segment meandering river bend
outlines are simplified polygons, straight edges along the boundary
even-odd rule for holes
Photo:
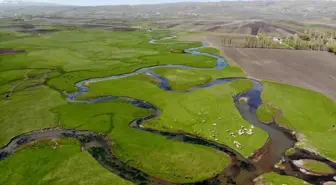
[[[297,152],[291,156],[284,155],[287,150],[294,147],[297,141],[294,135],[288,130],[279,126],[275,123],[267,124],[259,120],[256,115],[257,108],[262,104],[261,94],[263,90],[263,85],[258,81],[254,79],[240,77],[220,78],[208,83],[194,87],[185,91],[177,91],[182,93],[186,93],[228,82],[239,80],[248,80],[253,82],[253,87],[246,92],[242,92],[234,96],[233,100],[242,117],[251,124],[267,132],[269,136],[267,143],[250,157],[246,158],[231,147],[187,133],[181,132],[165,132],[143,127],[144,122],[160,116],[161,112],[159,108],[148,102],[141,100],[134,99],[130,97],[108,96],[85,100],[75,100],[78,96],[88,92],[89,88],[83,84],[85,84],[108,80],[118,79],[140,74],[141,73],[147,73],[158,80],[158,88],[168,91],[174,91],[170,86],[167,79],[153,71],[154,68],[195,68],[190,66],[178,65],[162,65],[142,68],[130,73],[99,78],[95,78],[82,81],[76,84],[78,91],[72,94],[67,95],[67,102],[88,103],[95,103],[117,99],[121,99],[137,107],[145,109],[153,110],[153,114],[144,118],[139,118],[129,123],[130,127],[141,131],[148,132],[182,142],[211,147],[225,153],[231,157],[231,164],[220,173],[213,177],[200,182],[190,183],[180,183],[172,182],[152,176],[142,171],[127,164],[116,157],[111,150],[111,141],[106,137],[91,131],[83,131],[67,129],[51,128],[34,131],[14,137],[8,144],[0,149],[0,160],[4,160],[25,145],[40,140],[67,137],[78,139],[81,143],[101,165],[113,173],[136,184],[144,185],[147,184],[163,184],[167,185],[184,184],[202,184],[206,185],[229,184],[253,184],[253,180],[265,173],[273,171],[283,174],[294,176],[313,184],[322,184],[325,182],[336,181],[333,178],[336,174],[307,174],[302,172],[297,168],[293,167],[292,158],[298,159],[309,158],[316,159],[316,156],[307,151],[306,155],[301,155]],[[217,70],[224,69],[227,65],[225,58],[211,54],[199,52],[198,49],[209,46],[203,43],[202,47],[185,49],[185,53],[208,56],[217,59],[217,64],[213,69],[205,68],[202,70]],[[283,159],[291,168],[279,170],[273,166]],[[324,162],[336,169],[336,164],[318,155],[318,160]],[[247,103],[239,101],[242,97],[248,99]],[[160,44],[155,40],[151,40],[150,44]],[[173,37],[167,37],[160,40],[165,40],[175,38]],[[164,44],[177,44],[175,43],[161,43]]]

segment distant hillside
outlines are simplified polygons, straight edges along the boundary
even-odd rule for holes
[[[17,6],[23,7],[26,6],[61,6],[59,5],[54,3],[40,2],[34,2],[18,0],[4,0],[2,1],[0,0],[0,6],[10,6],[8,7]]]
[[[192,2],[143,5],[132,5],[86,7],[66,6],[60,6],[50,3],[41,3],[12,0],[5,0],[0,7],[0,14],[7,15],[19,14],[23,15],[27,14],[35,16],[44,16],[62,18],[81,18],[104,19],[109,19],[118,18],[122,19],[133,18],[139,18],[161,20],[166,20],[167,18],[182,19],[203,19],[208,20],[210,19],[223,20],[229,17],[233,19],[248,20],[262,20],[266,19],[273,20],[316,20],[314,21],[324,20],[333,23],[336,19],[336,1],[325,0],[287,1],[242,1],[202,2]],[[27,8],[12,8],[25,6]]]

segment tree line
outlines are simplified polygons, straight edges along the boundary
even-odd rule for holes
[[[263,33],[258,33],[257,37],[246,37],[245,40],[240,38],[238,39],[230,38],[222,38],[222,45],[228,47],[234,47],[255,48],[259,48],[282,49],[288,49],[305,50],[328,51],[336,54],[336,31],[332,32],[319,32],[315,29],[304,30],[304,33],[299,33],[285,37],[279,38],[275,38],[279,40],[273,41],[274,37],[267,36]]]

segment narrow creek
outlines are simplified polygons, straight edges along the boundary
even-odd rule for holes
[[[133,105],[144,109],[153,110],[153,114],[144,118],[139,118],[129,123],[132,128],[165,137],[169,139],[192,144],[207,146],[223,152],[230,156],[232,163],[219,174],[214,177],[200,182],[190,183],[178,183],[172,182],[152,176],[123,162],[116,157],[111,150],[112,146],[112,142],[107,137],[91,131],[81,131],[68,129],[52,128],[39,130],[24,134],[15,137],[5,146],[0,149],[0,161],[5,159],[25,145],[40,140],[67,137],[78,139],[81,143],[101,165],[113,173],[136,184],[144,185],[147,184],[165,184],[169,185],[182,184],[198,185],[237,184],[241,185],[248,184],[253,184],[254,179],[263,174],[272,171],[297,177],[313,184],[322,184],[325,182],[332,181],[334,174],[317,175],[318,178],[314,178],[316,175],[309,175],[302,173],[299,169],[281,170],[274,169],[274,165],[283,159],[285,152],[289,149],[294,147],[297,140],[291,133],[291,131],[279,126],[275,123],[269,124],[264,123],[258,119],[256,113],[257,109],[262,103],[261,94],[263,90],[263,85],[258,81],[253,79],[241,77],[220,78],[208,83],[194,87],[185,91],[178,91],[172,90],[167,79],[151,70],[155,68],[183,68],[209,70],[217,70],[224,69],[227,65],[225,58],[211,54],[199,52],[198,49],[209,46],[204,43],[201,47],[185,49],[185,53],[208,56],[217,59],[217,65],[213,68],[197,68],[181,65],[164,65],[142,68],[130,73],[99,78],[88,79],[75,84],[79,91],[72,94],[68,94],[66,98],[68,102],[83,103],[95,103],[117,99],[121,99]],[[229,146],[205,139],[193,134],[181,132],[165,132],[143,127],[144,122],[160,116],[161,112],[159,108],[148,102],[127,97],[115,96],[107,96],[84,100],[76,100],[77,97],[89,91],[89,88],[84,84],[94,83],[107,80],[119,79],[140,74],[147,73],[158,80],[157,86],[164,90],[174,92],[186,93],[237,80],[248,80],[253,82],[253,87],[247,91],[238,94],[233,97],[233,101],[242,117],[251,124],[267,132],[269,136],[267,143],[250,157],[246,158]],[[160,44],[155,40],[151,40],[150,44]],[[246,103],[240,101],[241,97],[247,99]],[[336,167],[335,163],[328,161],[331,166]],[[165,40],[175,38],[173,37],[167,37],[160,40]],[[285,159],[290,162],[290,157]]]

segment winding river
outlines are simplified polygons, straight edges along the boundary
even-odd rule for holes
[[[287,175],[295,176],[313,184],[323,184],[324,182],[335,181],[333,178],[335,174],[305,174],[293,165],[292,160],[296,159],[313,158],[326,163],[336,169],[336,164],[324,158],[312,154],[308,152],[304,155],[298,151],[292,155],[287,157],[284,155],[287,150],[294,147],[297,141],[290,131],[277,125],[276,123],[266,124],[259,120],[256,115],[257,108],[262,104],[261,94],[263,90],[263,85],[257,80],[248,78],[240,77],[220,78],[208,83],[194,87],[185,91],[177,91],[188,93],[202,88],[206,88],[220,84],[238,80],[248,80],[253,82],[253,87],[246,92],[242,92],[234,96],[233,100],[242,117],[251,124],[267,132],[269,136],[267,143],[250,157],[246,158],[236,151],[228,146],[187,133],[181,132],[165,132],[143,127],[144,122],[160,116],[161,112],[159,108],[148,102],[141,100],[134,99],[130,97],[108,96],[85,100],[75,100],[78,96],[88,92],[89,88],[85,84],[128,77],[143,73],[147,73],[158,80],[158,88],[168,91],[176,91],[171,88],[167,79],[153,71],[154,68],[186,68],[195,69],[194,67],[179,65],[162,65],[142,68],[130,73],[99,78],[95,78],[82,81],[76,84],[78,91],[72,94],[67,95],[67,102],[88,103],[93,103],[107,101],[117,99],[121,99],[137,107],[154,111],[153,115],[143,118],[139,118],[130,122],[130,127],[141,131],[148,132],[182,142],[206,146],[214,148],[225,153],[231,157],[232,163],[219,174],[213,177],[200,182],[190,183],[178,183],[169,181],[155,177],[131,166],[117,158],[111,150],[111,142],[107,137],[91,131],[82,131],[67,129],[53,128],[43,129],[20,135],[15,137],[5,146],[0,149],[0,160],[3,160],[18,150],[24,145],[43,139],[51,139],[63,137],[69,137],[78,139],[81,143],[101,165],[113,173],[135,184],[145,185],[146,184],[165,184],[169,185],[182,184],[202,184],[206,185],[227,184],[252,184],[254,179],[263,174],[272,171]],[[217,65],[213,68],[196,68],[206,70],[217,70],[224,69],[227,65],[225,58],[211,54],[199,52],[198,49],[209,46],[205,43],[201,47],[185,49],[185,53],[208,56],[217,59]],[[273,166],[283,159],[287,165],[293,167],[286,169],[277,169]],[[177,44],[175,43],[157,43],[157,40],[151,40],[150,44]],[[241,98],[247,99],[247,103],[239,101]],[[175,38],[173,37],[167,37],[159,40],[165,40]]]

